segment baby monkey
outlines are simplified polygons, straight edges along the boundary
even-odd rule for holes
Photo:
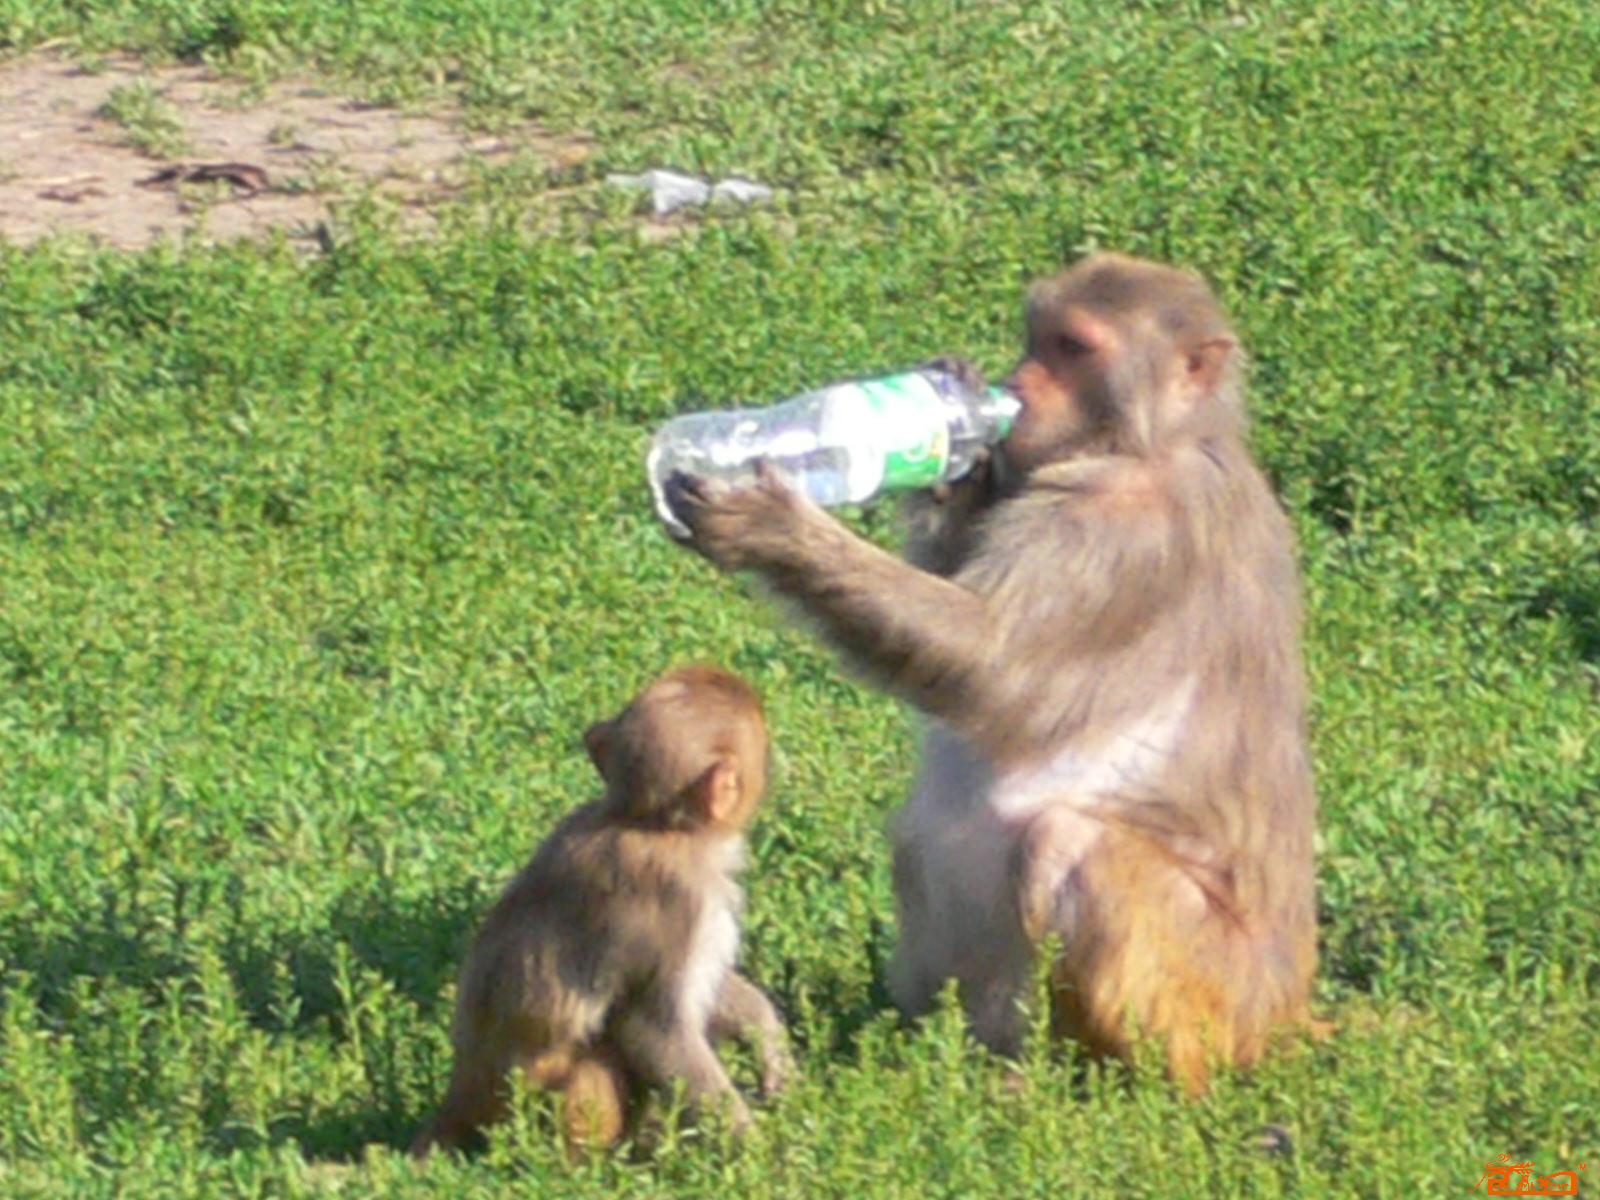
[[[583,740],[605,786],[603,797],[568,814],[500,897],[470,949],[458,988],[452,1076],[441,1109],[412,1145],[421,1157],[436,1147],[459,1148],[506,1115],[513,1073],[532,1085],[561,1093],[562,1127],[570,1151],[609,1146],[629,1128],[634,1088],[681,1084],[692,1114],[720,1104],[735,1132],[749,1127],[750,1115],[714,1051],[713,1041],[735,1037],[754,1047],[760,1061],[762,1094],[776,1093],[792,1069],[784,1026],[768,998],[733,967],[739,942],[744,834],[765,791],[768,742],[761,702],[746,681],[715,667],[688,665],[655,679],[616,716],[591,726]]]

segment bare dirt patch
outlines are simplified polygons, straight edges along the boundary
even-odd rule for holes
[[[409,112],[360,104],[308,79],[282,80],[252,92],[200,65],[150,69],[131,59],[111,59],[91,70],[49,52],[0,63],[0,238],[24,244],[55,233],[78,233],[112,246],[138,249],[164,237],[218,241],[257,237],[279,227],[294,237],[313,237],[337,204],[370,192],[395,203],[410,225],[427,226],[433,209],[461,193],[473,163],[532,153],[555,166],[571,165],[589,154],[583,139],[558,138],[525,124],[488,137],[467,130],[456,111]]]

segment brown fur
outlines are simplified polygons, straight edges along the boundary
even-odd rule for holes
[[[713,1039],[742,1037],[760,1050],[765,1091],[782,1086],[789,1064],[782,1022],[761,992],[733,970],[743,835],[765,787],[767,742],[759,701],[743,680],[713,668],[688,667],[661,676],[616,717],[591,727],[584,739],[607,786],[604,797],[567,815],[502,895],[475,939],[460,977],[451,1081],[440,1111],[412,1147],[421,1156],[437,1146],[459,1147],[506,1114],[510,1076],[562,1094],[563,1133],[573,1150],[610,1145],[629,1128],[633,1084],[683,1084],[691,1106],[723,1103],[735,1128],[748,1124],[749,1115],[712,1049]]]
[[[1027,350],[1012,379],[1024,410],[990,467],[948,490],[908,501],[910,564],[866,542],[767,473],[757,487],[731,492],[680,479],[672,495],[699,551],[724,568],[752,568],[795,602],[856,668],[931,718],[922,782],[896,823],[896,887],[903,930],[890,985],[906,1010],[924,1009],[941,978],[955,975],[978,1035],[1001,1051],[1015,1050],[1030,949],[1045,932],[1059,933],[1065,948],[1054,968],[1057,1028],[1103,1054],[1127,1054],[1133,1028],[1164,1039],[1173,1077],[1201,1091],[1213,1062],[1254,1063],[1273,1030],[1303,1022],[1315,963],[1313,831],[1315,800],[1306,744],[1297,565],[1289,524],[1247,450],[1237,345],[1219,306],[1198,277],[1157,264],[1100,254],[1037,286],[1029,300]]]

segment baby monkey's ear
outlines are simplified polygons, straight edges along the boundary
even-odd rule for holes
[[[613,721],[605,720],[596,723],[587,729],[583,736],[584,745],[595,768],[603,780],[610,782],[607,773],[606,762],[607,752],[613,733]]]
[[[742,785],[738,767],[732,759],[721,759],[712,765],[690,784],[683,794],[684,801],[695,816],[705,824],[720,825],[731,823],[740,811],[742,800]]]

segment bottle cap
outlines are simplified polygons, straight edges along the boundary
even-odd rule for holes
[[[1005,387],[996,385],[987,389],[991,402],[990,413],[996,422],[997,434],[996,440],[1002,440],[1009,435],[1012,426],[1021,408],[1021,401],[1014,393]]]

